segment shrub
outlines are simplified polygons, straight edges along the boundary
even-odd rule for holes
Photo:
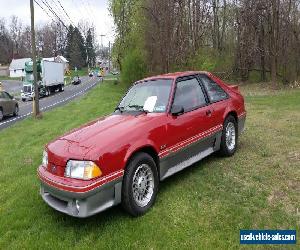
[[[146,67],[145,58],[141,52],[136,49],[129,51],[125,57],[124,58],[122,62],[121,82],[126,85],[129,86],[134,82],[140,79],[144,78],[144,75],[145,77],[147,71]]]

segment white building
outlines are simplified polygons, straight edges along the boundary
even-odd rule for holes
[[[9,73],[10,77],[24,77],[25,75],[25,63],[32,60],[30,59],[32,58],[23,58],[21,59],[13,59],[9,67]]]
[[[10,64],[9,67],[9,76],[12,77],[24,77],[25,75],[25,63],[31,61],[31,58],[22,58],[20,59],[13,59]]]

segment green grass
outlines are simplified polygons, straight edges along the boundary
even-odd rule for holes
[[[21,77],[14,77],[4,76],[0,76],[0,81],[3,80],[16,80],[21,81]]]
[[[55,211],[44,203],[39,195],[39,182],[35,171],[40,163],[44,144],[71,129],[102,115],[110,113],[118,102],[125,89],[120,85],[115,85],[110,82],[98,86],[84,97],[52,111],[44,113],[43,120],[28,119],[0,132],[0,249],[12,248],[41,249],[87,248],[108,249],[115,248],[138,249],[168,249],[172,248],[183,249],[231,249],[242,248],[239,244],[239,229],[297,229],[299,242],[300,197],[300,90],[281,90],[275,93],[267,91],[261,93],[246,86],[241,88],[246,96],[247,114],[247,129],[241,137],[238,152],[232,158],[223,158],[213,155],[162,182],[155,206],[145,216],[133,219],[118,206],[87,219],[73,218]],[[297,248],[294,246],[277,246],[277,248]]]

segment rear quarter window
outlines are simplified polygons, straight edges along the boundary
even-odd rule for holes
[[[210,102],[216,102],[227,99],[228,98],[228,94],[214,81],[212,79],[205,75],[200,75],[199,77],[203,84],[207,92]]]

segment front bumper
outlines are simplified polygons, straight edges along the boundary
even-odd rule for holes
[[[34,93],[23,93],[25,92],[21,93],[21,98],[24,99],[33,99]]]
[[[71,216],[83,218],[91,216],[117,204],[121,203],[121,193],[123,174],[123,170],[113,173],[107,177],[102,177],[93,184],[77,186],[66,185],[64,180],[67,178],[61,178],[61,182],[57,181],[58,177],[56,175],[52,180],[51,176],[52,174],[46,171],[43,167],[39,167],[38,173],[41,183],[40,193],[44,201],[50,206],[56,210],[62,212]]]

